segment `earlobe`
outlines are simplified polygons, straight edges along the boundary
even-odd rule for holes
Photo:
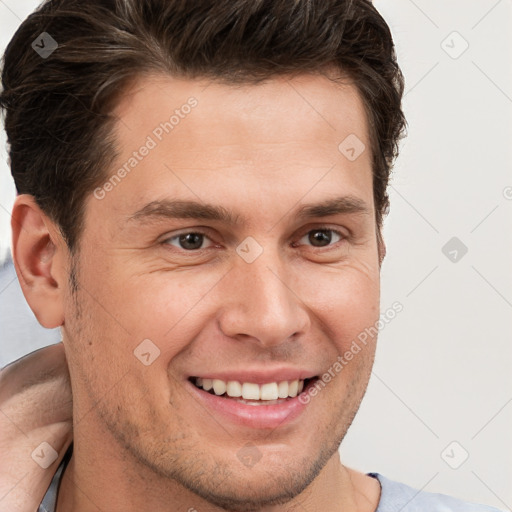
[[[40,324],[47,328],[53,328],[61,326],[64,320],[64,281],[65,275],[63,247],[62,240],[54,224],[36,203],[33,196],[26,194],[17,195],[13,208],[11,224],[12,228],[12,245],[13,259],[20,284],[25,298]]]

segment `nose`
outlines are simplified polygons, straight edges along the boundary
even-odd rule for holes
[[[245,340],[249,339],[263,347],[271,347],[285,342],[295,335],[303,334],[307,331],[310,321],[307,307],[301,298],[296,273],[292,273],[288,265],[282,261],[277,252],[265,248],[263,254],[250,264],[241,259],[237,260],[224,284],[223,294],[225,298],[219,318],[220,328],[225,335],[236,339]]]

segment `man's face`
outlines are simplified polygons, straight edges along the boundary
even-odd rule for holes
[[[73,385],[76,440],[97,448],[99,456],[115,454],[133,474],[172,479],[219,506],[245,507],[288,499],[302,491],[335,453],[358,408],[365,391],[372,366],[376,340],[370,337],[348,363],[344,355],[358,335],[379,319],[379,262],[372,187],[371,155],[365,110],[354,86],[338,86],[321,76],[306,75],[292,79],[278,77],[264,84],[239,86],[157,77],[141,79],[126,95],[115,112],[119,119],[116,130],[120,152],[108,176],[118,176],[86,199],[85,226],[76,263],[78,291],[66,301],[64,339]],[[264,392],[264,398],[275,398],[276,391],[296,393],[297,384],[280,382],[306,379],[304,393],[329,369],[334,377],[308,401],[290,398],[268,404],[213,394],[197,387],[195,377],[231,382],[247,383],[243,393]],[[231,221],[206,215],[173,216],[186,208],[171,208],[177,200],[211,205],[232,216]],[[367,146],[360,156],[337,146],[353,133]],[[302,207],[340,198],[338,212],[300,211]],[[240,387],[230,383],[232,395]],[[223,391],[222,383],[216,383],[216,392]]]

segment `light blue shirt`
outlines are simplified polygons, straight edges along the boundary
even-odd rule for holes
[[[378,479],[381,485],[381,496],[376,512],[503,512],[493,507],[479,504],[469,503],[447,495],[417,490],[405,484],[390,480],[378,473],[368,473],[368,475]]]
[[[468,503],[446,495],[421,491],[395,481],[390,480],[378,473],[367,473],[372,477],[379,480],[381,487],[381,495],[376,512],[502,512],[490,506]],[[55,512],[58,490],[63,472],[72,454],[73,444],[71,444],[54,476],[50,485],[39,507],[37,512]]]

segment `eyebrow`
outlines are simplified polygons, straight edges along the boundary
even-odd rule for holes
[[[128,218],[129,222],[149,222],[161,219],[198,219],[216,221],[231,225],[247,224],[247,218],[231,211],[222,206],[188,200],[177,200],[166,199],[154,201],[147,204]],[[294,212],[293,216],[299,220],[317,217],[325,217],[340,214],[354,214],[367,215],[371,213],[367,205],[362,199],[349,195],[326,200],[319,203],[303,205]]]

